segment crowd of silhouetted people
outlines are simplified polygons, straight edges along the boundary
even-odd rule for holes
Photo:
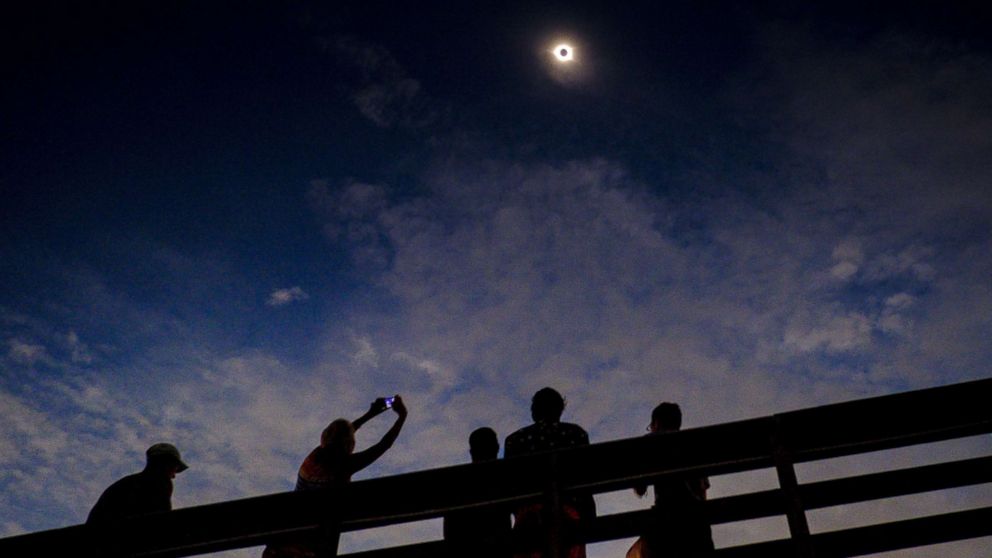
[[[545,558],[555,551],[561,558],[586,558],[581,532],[582,523],[595,517],[596,511],[592,494],[564,496],[557,504],[558,509],[548,510],[546,502],[523,503],[510,508],[497,505],[476,507],[453,512],[444,517],[444,536],[449,555],[488,558]],[[319,445],[306,456],[298,471],[295,491],[341,487],[349,483],[353,475],[379,459],[397,439],[408,414],[402,397],[377,398],[365,414],[352,421],[340,418],[333,421],[322,431]],[[706,557],[714,550],[711,532],[704,508],[709,479],[692,475],[666,475],[653,484],[652,526],[628,550],[625,558]],[[122,478],[106,489],[88,515],[87,524],[108,525],[126,517],[170,510],[174,476],[188,468],[175,445],[159,442],[146,450],[147,464],[143,471]],[[589,445],[589,436],[581,426],[560,420],[566,405],[562,395],[548,386],[536,392],[531,403],[532,423],[505,437],[504,458]],[[269,544],[263,552],[263,558],[323,558],[336,556],[339,538],[332,516],[329,528],[285,542]],[[362,451],[355,452],[355,433],[370,419],[390,409],[396,414],[395,422],[377,443]],[[487,426],[473,431],[468,439],[472,463],[497,460],[500,445],[496,432]],[[653,409],[648,435],[679,431],[683,416],[678,404],[663,402]],[[553,520],[560,521],[559,548],[548,548],[546,535]],[[634,486],[638,496],[645,496],[648,486]]]

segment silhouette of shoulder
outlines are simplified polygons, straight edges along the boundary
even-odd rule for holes
[[[506,457],[587,445],[589,441],[588,435],[584,429],[576,424],[564,422],[538,422],[520,429],[508,436],[505,442],[504,453]]]
[[[342,455],[337,455],[325,448],[317,447],[307,456],[299,468],[297,481],[296,490],[311,490],[343,485],[349,481],[352,475],[356,470],[354,454]]]
[[[157,477],[143,472],[139,472],[122,478],[110,485],[102,494],[88,516],[87,523],[119,519],[125,517],[141,514],[171,510],[171,498],[173,487],[171,480],[167,478]]]

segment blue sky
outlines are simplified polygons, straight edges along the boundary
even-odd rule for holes
[[[144,448],[162,439],[177,443],[192,468],[177,479],[175,505],[187,506],[289,489],[297,467],[330,419],[358,416],[374,397],[402,392],[412,413],[399,442],[365,477],[461,463],[471,429],[490,424],[503,437],[527,423],[530,394],[553,385],[569,399],[566,419],[587,427],[594,442],[641,435],[654,403],[679,400],[692,427],[849,399],[988,377],[992,349],[992,112],[987,97],[992,81],[986,14],[922,5],[900,11],[842,5],[814,10],[767,2],[758,6],[507,4],[343,7],[314,2],[287,7],[240,5],[29,10],[7,14],[0,111],[0,535],[78,524],[107,483],[141,467]],[[852,515],[869,518],[976,505],[992,495],[980,488],[873,507]],[[890,465],[954,455],[988,454],[986,438],[877,458]],[[439,535],[436,523],[343,539],[345,550]],[[781,525],[761,524],[717,531],[718,545],[781,533]],[[577,60],[568,67],[554,64],[548,50],[561,39],[575,44]],[[768,482],[765,478],[713,479],[717,496]],[[987,540],[902,555],[973,555]],[[645,506],[627,493],[602,498],[603,511]],[[389,423],[381,418],[362,429],[358,444],[370,443]],[[852,513],[819,514],[823,529],[841,525]],[[627,542],[594,548],[592,556],[615,556]],[[823,475],[864,465],[824,464]]]

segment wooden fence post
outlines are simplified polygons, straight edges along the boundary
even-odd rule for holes
[[[782,434],[781,419],[776,417],[773,431],[771,435],[772,455],[785,504],[786,514],[792,540],[794,545],[797,558],[816,558],[811,538],[807,519],[800,495],[798,482],[791,453],[785,445]]]
[[[546,558],[564,558],[561,552],[563,537],[562,500],[558,475],[558,455],[555,451],[549,455],[549,472],[548,483],[543,514],[546,520],[547,530],[546,543],[547,549]]]

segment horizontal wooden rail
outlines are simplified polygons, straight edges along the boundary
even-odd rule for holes
[[[782,436],[797,463],[939,441],[989,432],[988,426],[992,412],[988,398],[992,392],[992,378],[922,390],[902,393],[829,405],[779,414],[783,429]]]
[[[689,472],[710,475],[740,472],[772,466],[772,439],[775,435],[796,462],[808,461],[992,432],[992,378],[948,386],[838,404],[673,433],[600,443],[550,454],[538,454],[479,464],[463,465],[355,482],[343,491],[289,492],[130,518],[108,528],[78,526],[0,539],[0,556],[52,556],[70,552],[76,556],[101,556],[112,550],[143,557],[185,556],[261,544],[314,531],[337,513],[344,531],[438,517],[453,510],[495,503],[507,505],[541,497],[553,478],[563,491],[597,493],[649,483],[667,475]],[[740,495],[742,509],[751,506],[768,513],[770,494]],[[817,502],[816,484],[801,488],[803,496]],[[116,549],[100,548],[99,541],[119,540]],[[939,482],[924,474],[912,482]],[[862,486],[869,499],[872,488]],[[715,517],[719,517],[719,506],[713,506]],[[855,496],[860,488],[849,488]]]
[[[848,504],[992,482],[992,456],[824,481],[801,485],[802,498],[807,510]],[[784,505],[780,491],[775,489],[714,499],[707,502],[707,513],[711,524],[721,524],[784,515]],[[639,536],[653,527],[654,517],[649,509],[601,516],[590,521],[584,529],[583,542],[593,543]],[[367,551],[344,555],[355,558],[375,558],[435,556],[443,550],[444,544],[441,540]]]
[[[992,536],[992,506],[976,509],[822,533],[811,535],[818,558],[844,558],[983,537]],[[790,538],[717,550],[714,558],[791,558],[793,552]]]
[[[988,536],[992,536],[992,507],[983,508],[817,534],[811,536],[818,558],[844,558],[950,542]],[[720,549],[714,554],[714,558],[793,558],[794,550],[791,539],[769,541]],[[340,558],[434,558],[445,555],[447,548],[443,541],[432,541],[404,546],[345,554]],[[631,535],[608,539],[625,538]]]
[[[800,485],[800,492],[805,509],[816,509],[894,497],[992,482],[992,456],[965,460],[830,480]],[[780,515],[784,512],[779,491],[774,489],[710,500],[707,504],[711,524],[720,524]]]

